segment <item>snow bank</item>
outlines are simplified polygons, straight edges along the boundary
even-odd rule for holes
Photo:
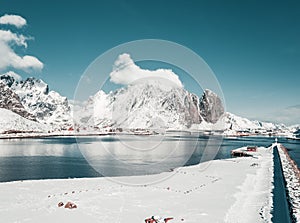
[[[176,169],[170,172],[163,173],[156,175],[127,177],[80,179],[50,180],[14,182],[0,184],[0,211],[1,219],[5,222],[123,222],[144,222],[145,218],[155,215],[175,218],[169,222],[187,222],[191,223],[208,222],[271,222],[270,209],[272,198],[271,178],[273,170],[272,163],[272,151],[260,147],[255,158],[249,157],[212,161],[193,166]],[[79,208],[70,210],[57,206],[59,202],[67,203],[69,201],[74,202]],[[147,184],[142,182],[157,182],[157,178],[161,181],[157,183]],[[117,182],[128,182],[123,184]]]

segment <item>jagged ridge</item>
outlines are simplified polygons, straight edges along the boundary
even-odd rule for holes
[[[0,81],[2,88],[0,89],[2,97],[0,104],[7,104],[7,101],[14,101],[13,105],[9,106],[3,106],[3,108],[13,111],[28,119],[35,120],[39,121],[40,123],[49,124],[49,128],[53,127],[59,129],[66,128],[72,125],[72,121],[70,107],[67,98],[60,95],[54,91],[49,91],[49,87],[46,83],[39,79],[32,78],[28,78],[24,81],[14,75],[5,74],[0,76]]]

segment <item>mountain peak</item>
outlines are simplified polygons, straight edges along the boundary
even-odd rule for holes
[[[9,87],[10,87],[16,82],[20,82],[22,80],[21,76],[12,71],[10,71],[1,75],[0,76],[0,82],[1,82]]]
[[[34,78],[35,77],[30,77],[25,80],[26,81],[21,81],[22,86],[21,86],[23,89],[32,90],[38,91],[46,95],[49,93],[49,88],[48,84],[46,84],[43,80]]]

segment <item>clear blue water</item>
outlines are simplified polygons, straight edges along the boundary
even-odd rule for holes
[[[163,172],[180,166],[197,164],[208,159],[222,159],[230,157],[230,151],[235,148],[248,145],[267,146],[274,142],[274,138],[256,137],[252,137],[233,139],[223,139],[219,150],[215,150],[220,139],[211,140],[208,144],[208,137],[180,136],[169,136],[163,139],[158,136],[115,136],[81,137],[78,139],[71,137],[60,137],[33,139],[0,139],[0,182],[31,179],[74,178],[108,176],[120,176],[150,174]],[[291,157],[300,165],[300,141],[284,139],[280,137],[279,141],[288,148]]]

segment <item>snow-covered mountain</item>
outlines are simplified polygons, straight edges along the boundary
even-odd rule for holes
[[[207,122],[215,122],[220,118],[224,111],[221,101],[216,94],[208,90],[205,91],[201,101],[198,96],[191,93],[182,88],[173,86],[166,86],[161,83],[154,81],[143,82],[128,86],[107,94],[102,91],[100,91],[88,100],[83,109],[75,112],[75,116],[81,125],[97,126],[99,128],[108,127],[119,127],[127,129],[160,129],[158,128],[186,129],[190,127],[194,124],[200,124],[205,118]]]
[[[252,121],[246,118],[241,117],[228,112],[227,111],[223,118],[222,116],[223,121],[225,124],[225,129],[240,131],[243,130],[275,130],[286,129],[286,126],[282,124],[277,124],[266,122],[257,121],[257,120]]]
[[[84,102],[73,101],[69,104],[68,98],[60,96],[56,91],[49,91],[49,86],[41,80],[33,78],[28,78],[24,81],[15,73],[0,75],[0,108],[2,108],[2,114],[5,113],[3,109],[9,110],[17,114],[16,115],[8,114],[11,119],[19,120],[27,126],[36,126],[32,129],[40,128],[47,131],[55,129],[58,130],[73,128],[94,130],[111,129],[182,129],[205,130],[232,131],[272,131],[270,130],[295,132],[300,127],[294,126],[289,129],[285,126],[276,124],[249,120],[224,111],[221,99],[213,92],[209,90],[205,90],[201,98],[196,95],[189,92],[182,87],[165,85],[159,81],[153,80],[145,82],[139,82],[111,92],[107,94],[101,90]],[[16,130],[21,126],[19,125],[11,126],[6,123],[5,126],[9,126]],[[3,123],[6,119],[5,114],[0,119]],[[27,124],[28,120],[32,124]],[[12,124],[17,121],[11,121]]]
[[[15,112],[28,119],[35,120],[41,123],[48,124],[49,128],[59,128],[57,129],[65,128],[72,125],[72,120],[70,112],[70,107],[67,98],[62,96],[54,91],[49,91],[49,86],[40,79],[30,78],[23,80],[15,74],[8,73],[0,76],[0,81],[2,88],[0,90],[2,96],[6,91],[6,94],[10,94],[13,96],[10,98],[15,98],[15,102],[19,102],[20,103],[6,108]],[[15,111],[18,108],[22,110],[19,112]],[[25,115],[26,112],[31,115]]]
[[[77,124],[82,127],[90,127],[99,129],[112,128],[135,129],[178,129],[207,130],[226,131],[228,130],[233,132],[240,131],[260,132],[261,133],[273,130],[279,132],[288,130],[286,126],[282,125],[246,119],[225,111],[221,100],[215,93],[209,90],[205,90],[201,98],[189,92],[183,88],[172,86],[166,86],[161,83],[153,81],[147,81],[147,83],[143,82],[137,83],[114,91],[107,94],[103,91],[99,91],[80,106],[77,104],[74,115]]]
[[[300,132],[300,124],[296,124],[296,125],[289,126],[289,128],[291,132],[300,134],[299,130]]]

